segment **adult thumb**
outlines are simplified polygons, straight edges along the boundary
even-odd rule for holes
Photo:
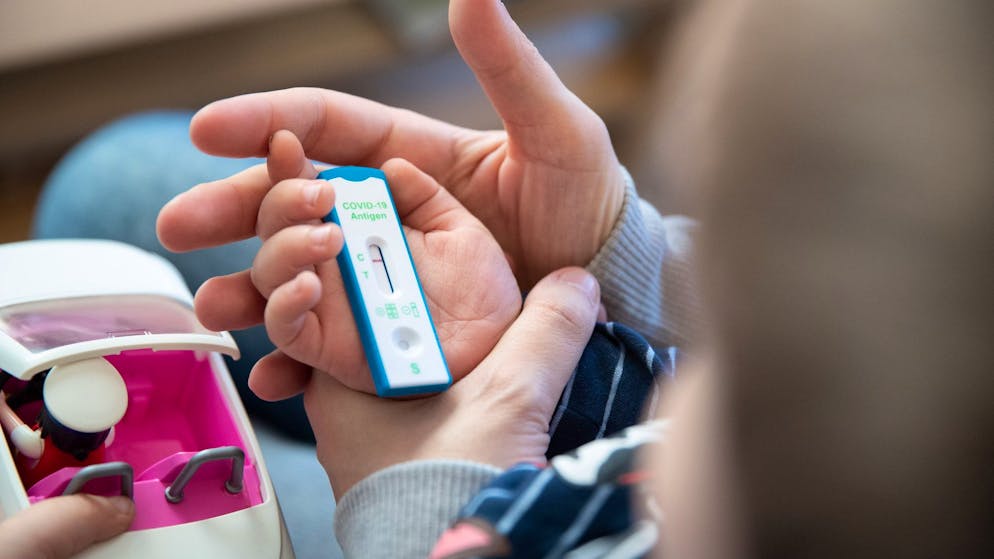
[[[456,47],[475,75],[503,121],[512,139],[519,142],[549,149],[550,136],[560,137],[588,133],[591,126],[603,127],[600,119],[562,83],[554,71],[513,20],[500,0],[451,0],[449,11],[450,28]]]
[[[591,335],[599,309],[600,290],[597,281],[585,270],[573,267],[559,270],[542,279],[528,294],[521,314],[504,335],[488,359],[495,359],[495,374],[501,376],[501,383],[514,391],[522,390],[539,400],[531,402],[550,416]]]
[[[80,494],[70,496],[51,498],[37,503],[0,523],[0,556],[28,559],[67,559],[93,545],[122,533],[129,527],[134,515],[134,506],[131,500],[125,497],[106,498],[92,495]]]

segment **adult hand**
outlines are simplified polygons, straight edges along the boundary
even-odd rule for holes
[[[264,241],[249,272],[209,280],[196,294],[197,313],[206,326],[221,330],[236,327],[251,299],[265,298],[265,325],[277,352],[259,361],[248,383],[261,398],[276,399],[295,394],[312,367],[325,372],[352,388],[373,393],[374,389],[355,323],[351,318],[340,270],[333,259],[342,248],[342,234],[337,225],[319,222],[334,206],[334,192],[325,181],[308,180],[317,173],[306,159],[296,138],[284,130],[274,136],[267,163],[270,176],[281,179],[262,201],[255,230]],[[521,309],[521,296],[504,254],[490,232],[433,179],[404,160],[391,160],[383,166],[405,234],[453,379],[461,379],[488,354]]]
[[[83,551],[95,544],[116,536],[127,529],[134,517],[134,506],[131,500],[124,497],[107,498],[91,495],[78,494],[69,496],[47,499],[31,506],[15,515],[0,522],[0,555],[22,559],[65,559]]]
[[[198,113],[190,126],[194,144],[207,153],[229,157],[266,156],[270,136],[285,128],[301,139],[308,157],[336,164],[378,166],[395,157],[407,159],[447,188],[491,230],[509,256],[520,284],[527,289],[550,271],[569,265],[586,266],[603,244],[620,213],[624,192],[624,179],[603,121],[575,96],[563,84],[497,0],[451,0],[450,27],[458,49],[479,80],[504,123],[505,131],[482,132],[458,127],[414,113],[337,92],[315,89],[295,89],[236,97],[211,104]],[[266,173],[256,171],[214,184],[195,196],[182,195],[163,210],[159,220],[160,239],[169,249],[185,251],[228,243],[255,235],[255,215],[272,182]]]
[[[366,476],[394,464],[421,459],[458,459],[508,467],[520,461],[543,461],[549,441],[548,426],[560,396],[592,332],[599,303],[599,288],[594,278],[580,268],[569,268],[555,272],[538,283],[528,296],[522,312],[491,352],[474,371],[447,391],[424,399],[403,401],[383,399],[350,390],[326,374],[314,374],[305,392],[304,403],[316,436],[318,457],[328,474],[337,498]]]

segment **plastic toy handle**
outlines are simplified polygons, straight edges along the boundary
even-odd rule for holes
[[[32,430],[11,408],[7,403],[5,393],[0,390],[0,424],[10,436],[11,442],[18,451],[29,458],[36,460],[40,458],[44,449],[44,442],[39,431]]]
[[[85,467],[79,470],[69,483],[62,495],[71,495],[80,491],[86,483],[95,479],[110,477],[121,477],[121,494],[133,500],[134,496],[134,477],[133,468],[126,462],[110,462]]]
[[[172,484],[165,489],[165,497],[168,502],[175,504],[180,503],[184,497],[183,492],[186,486],[192,479],[201,466],[208,462],[232,459],[232,470],[230,478],[226,481],[224,486],[227,491],[232,494],[240,493],[243,488],[244,464],[244,451],[236,445],[209,449],[198,452],[188,461]]]
[[[7,397],[6,393],[0,391],[0,423],[8,433],[12,432],[17,426],[24,425],[24,421],[14,412],[6,401]]]
[[[12,443],[20,453],[31,459],[36,460],[40,458],[44,451],[45,443],[41,436],[40,431],[33,430],[25,424],[20,424],[10,434]]]

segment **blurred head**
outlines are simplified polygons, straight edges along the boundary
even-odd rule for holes
[[[994,92],[988,36],[994,8],[985,0],[907,3],[899,0],[808,2],[718,0],[696,13],[682,37],[701,47],[676,50],[686,80],[676,77],[669,82],[698,89],[704,105],[693,119],[668,119],[693,129],[668,131],[667,136],[688,138],[687,157],[671,162],[697,192],[704,230],[700,246],[702,284],[712,323],[705,372],[675,394],[679,437],[666,451],[664,495],[670,556],[693,557],[878,557],[991,556],[994,519],[994,250]]]

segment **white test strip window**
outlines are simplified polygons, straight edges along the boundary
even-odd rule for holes
[[[378,286],[381,292],[386,295],[392,295],[396,292],[390,273],[388,263],[387,251],[384,250],[382,242],[372,241],[368,244],[368,254]]]
[[[408,246],[405,241],[404,230],[391,198],[385,175],[378,169],[343,167],[325,170],[318,176],[329,181],[335,190],[335,209],[323,219],[338,223],[345,241],[343,249],[337,258],[352,314],[355,318],[378,396],[390,397],[442,391],[451,383],[451,379]]]

